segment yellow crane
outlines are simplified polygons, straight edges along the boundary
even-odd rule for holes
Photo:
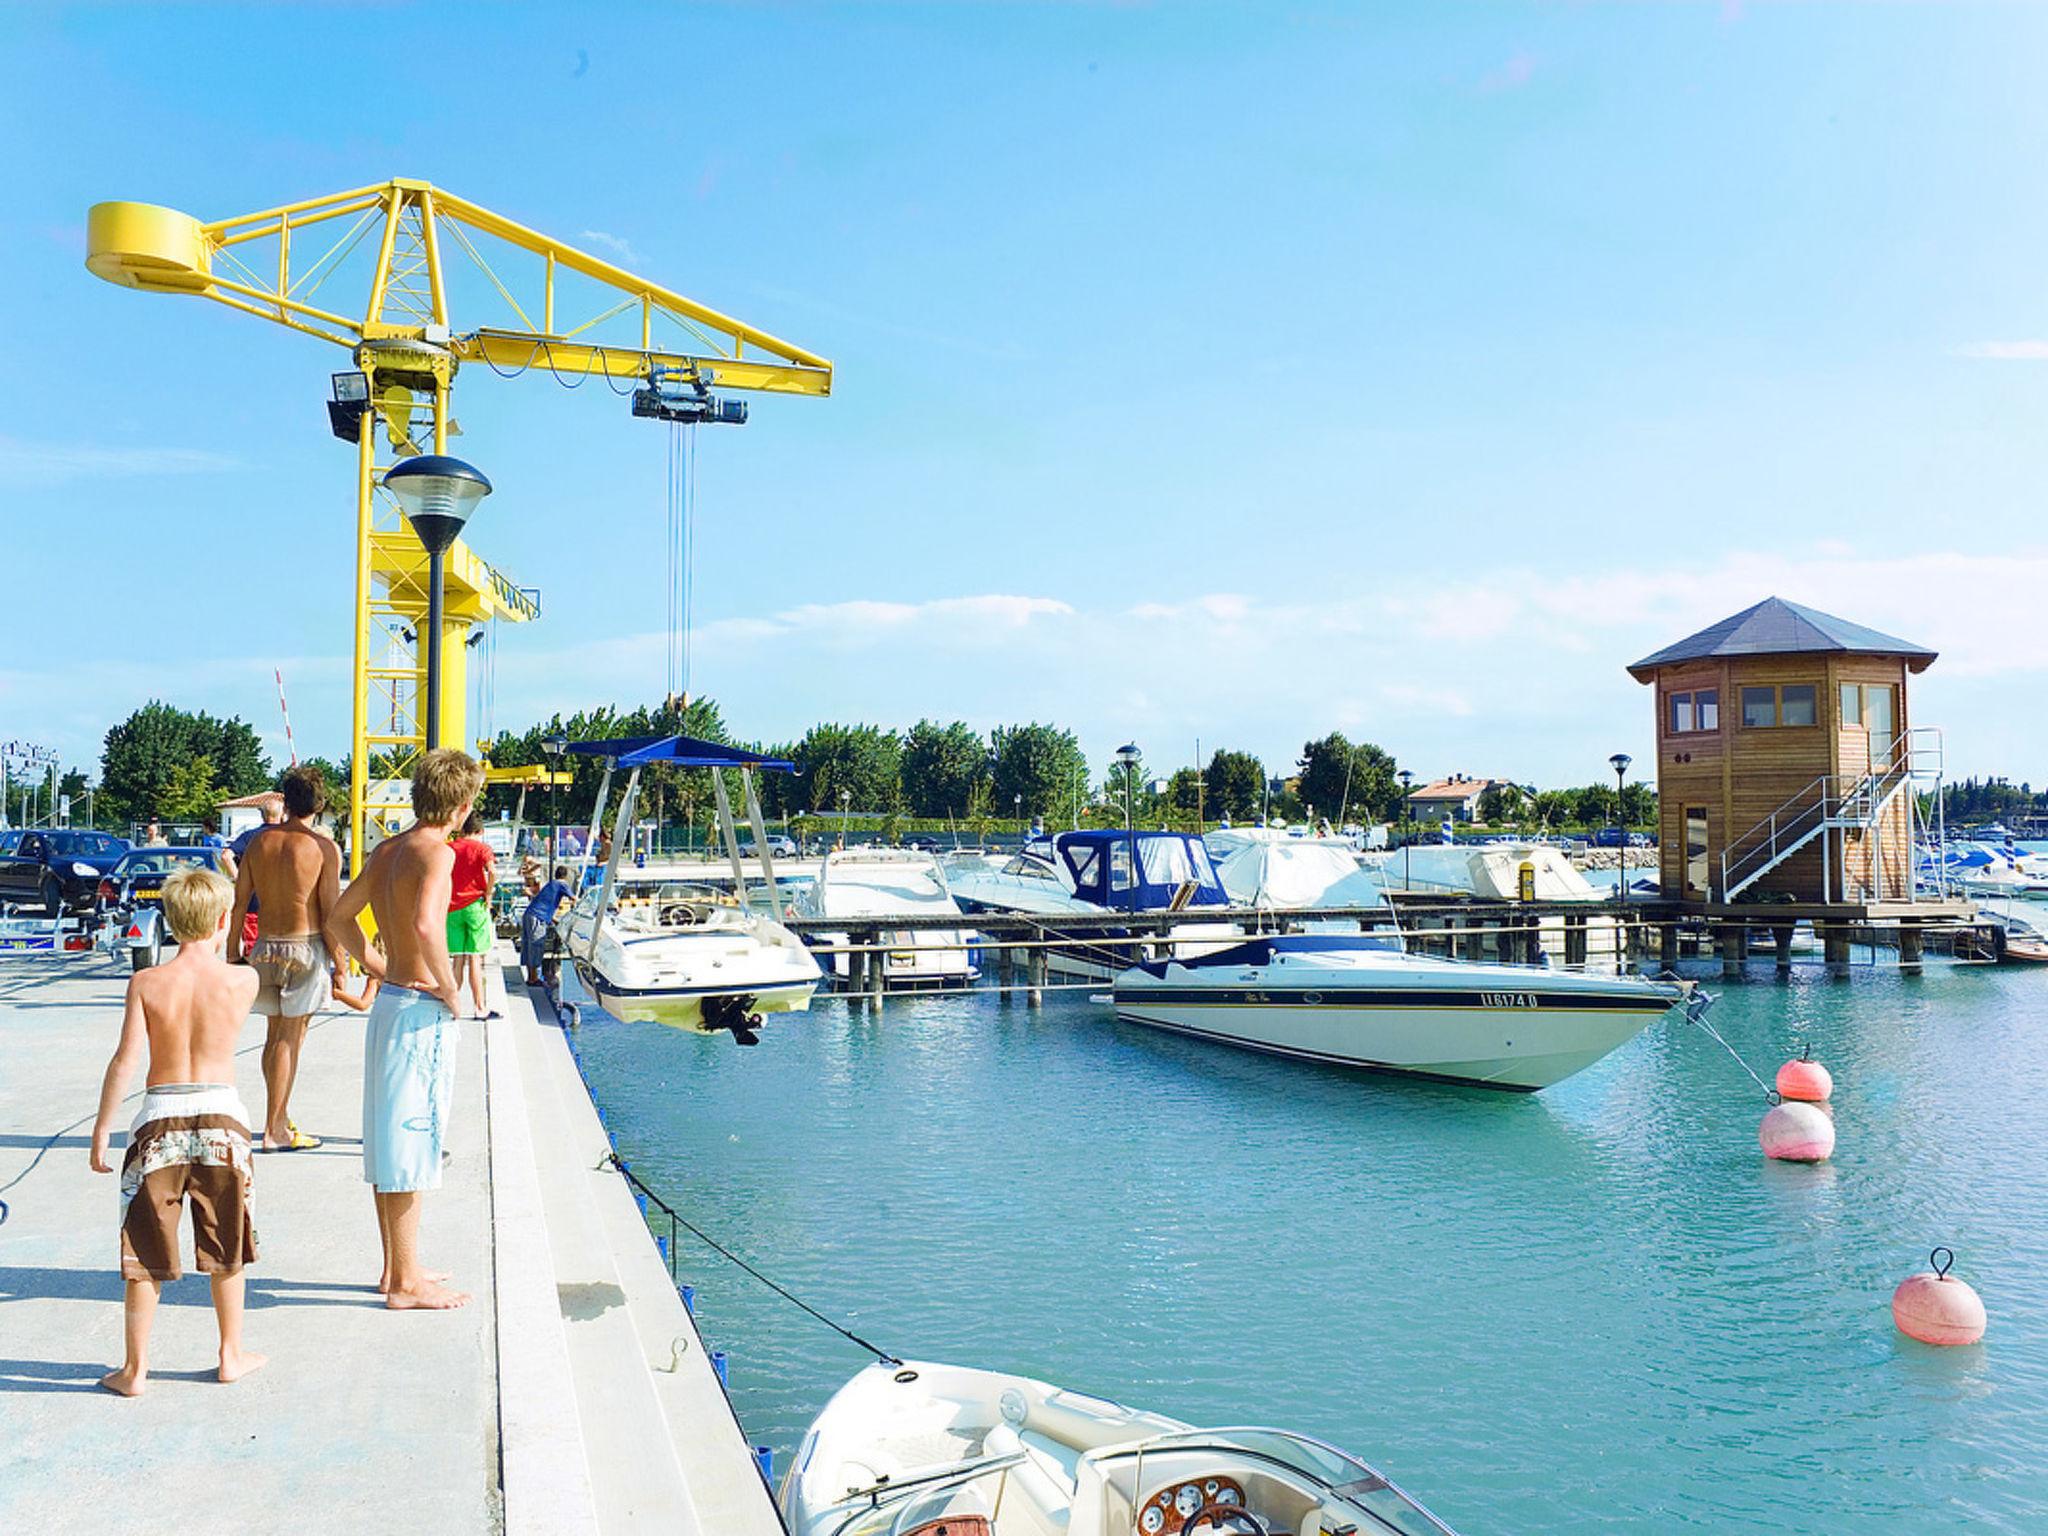
[[[398,179],[212,222],[156,205],[125,201],[98,203],[89,211],[87,268],[110,282],[148,292],[199,296],[351,350],[354,368],[334,375],[329,411],[334,433],[357,446],[350,873],[364,859],[366,818],[387,827],[405,812],[410,759],[422,746],[427,645],[441,645],[440,711],[446,741],[465,741],[466,645],[472,626],[492,618],[522,621],[538,617],[540,600],[458,542],[448,553],[442,634],[426,636],[426,554],[381,483],[377,428],[393,459],[448,450],[451,388],[462,364],[480,362],[503,377],[539,368],[561,383],[598,378],[633,398],[633,414],[673,421],[744,421],[744,406],[713,395],[712,389],[828,396],[833,366],[812,353],[423,181]],[[458,273],[476,289],[476,302],[503,305],[500,325],[457,328],[449,299]],[[354,300],[321,296],[354,289]],[[384,770],[372,780],[373,752]]]

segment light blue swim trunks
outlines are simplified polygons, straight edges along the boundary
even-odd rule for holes
[[[369,1016],[365,1041],[363,1153],[365,1179],[380,1193],[432,1190],[440,1186],[444,1139],[452,1105],[459,1024],[441,1000],[408,987],[384,984],[376,994]]]

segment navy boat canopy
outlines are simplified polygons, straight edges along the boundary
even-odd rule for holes
[[[1217,877],[1206,845],[1198,836],[1168,832],[1129,832],[1118,829],[1066,832],[1054,838],[1054,849],[1072,876],[1078,897],[1105,908],[1124,910],[1153,910],[1175,906],[1226,906],[1229,900]]]
[[[570,753],[615,759],[620,767],[637,767],[661,762],[684,767],[746,767],[769,771],[796,772],[795,763],[723,744],[678,735],[662,737],[626,737],[573,742],[565,748]]]

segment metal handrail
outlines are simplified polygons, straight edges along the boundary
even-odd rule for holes
[[[1897,734],[1865,773],[1856,776],[1829,774],[1815,778],[1723,850],[1721,858],[1721,898],[1726,901],[1821,833],[1833,829],[1868,830],[1903,789],[1920,778],[1941,776],[1943,745],[1939,727],[1911,727]],[[1847,784],[1839,793],[1832,786]]]

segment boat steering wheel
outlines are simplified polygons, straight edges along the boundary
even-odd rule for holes
[[[1212,1523],[1220,1536],[1272,1536],[1265,1524],[1247,1508],[1238,1504],[1208,1503],[1188,1518],[1181,1527],[1179,1536],[1192,1536],[1205,1523]]]

